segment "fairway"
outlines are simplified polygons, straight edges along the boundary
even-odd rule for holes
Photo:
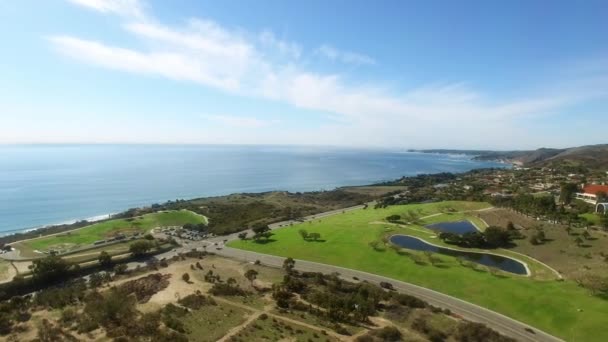
[[[445,213],[424,220],[423,224],[448,220],[454,221],[466,218],[479,225],[475,213],[465,214],[459,212],[467,210],[476,210],[490,206],[484,203],[462,202],[443,202],[439,203],[393,206],[383,209],[369,209],[353,211],[275,231],[269,241],[260,243],[249,240],[231,241],[228,246],[269,254],[330,264],[369,272],[409,282],[460,298],[496,311],[534,326],[567,340],[586,341],[608,341],[608,331],[596,328],[605,324],[608,301],[593,297],[573,282],[551,280],[539,281],[537,277],[529,277],[491,273],[481,267],[463,267],[455,258],[440,256],[441,262],[434,266],[429,263],[417,264],[407,255],[400,254],[390,248],[373,248],[368,244],[373,241],[382,242],[382,238],[391,234],[402,233],[417,236],[435,244],[443,243],[421,225],[402,227],[386,223],[383,219],[392,214],[402,215],[411,210],[419,212],[422,217],[443,211]],[[528,263],[532,272],[544,273],[543,266],[531,259],[500,250],[500,254],[513,256]],[[298,232],[301,228],[311,233],[320,233],[320,241],[305,241]],[[446,207],[450,207],[455,213],[447,213]]]
[[[34,250],[42,251],[55,248],[58,249],[72,249],[92,244],[96,241],[105,239],[119,233],[124,233],[131,234],[141,232],[145,233],[155,227],[168,226],[181,226],[187,223],[205,223],[207,219],[203,216],[187,210],[182,210],[178,211],[170,211],[158,212],[136,217],[132,219],[121,219],[111,220],[94,224],[75,230],[54,235],[24,241],[13,244],[14,247],[20,250],[22,256],[29,257],[41,255]]]

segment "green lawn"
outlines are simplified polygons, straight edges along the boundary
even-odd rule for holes
[[[102,240],[120,232],[145,232],[155,227],[162,226],[179,226],[189,223],[199,223],[206,222],[206,218],[193,212],[185,210],[178,211],[158,212],[137,217],[132,220],[120,219],[107,221],[94,224],[84,227],[80,229],[51,236],[43,237],[17,243],[13,245],[22,251],[22,254],[26,255],[33,250],[44,250],[59,246],[73,248],[90,244],[98,240]]]
[[[578,215],[585,218],[594,225],[600,225],[600,217],[598,214],[594,213],[586,213],[584,214]]]
[[[479,269],[463,268],[454,258],[444,257],[441,267],[416,265],[408,256],[400,255],[391,249],[376,251],[368,245],[370,241],[377,240],[388,234],[401,232],[424,237],[429,241],[440,244],[438,239],[431,240],[432,234],[424,232],[423,226],[405,228],[376,223],[391,214],[402,214],[410,210],[421,210],[424,216],[434,213],[448,205],[458,211],[485,208],[488,204],[467,202],[445,202],[441,204],[436,203],[389,207],[385,209],[374,209],[358,210],[287,228],[276,230],[269,243],[257,243],[253,241],[231,241],[229,246],[264,253],[337,265],[378,274],[424,286],[480,305],[525,322],[570,341],[608,341],[608,330],[598,328],[605,324],[608,311],[608,301],[591,296],[572,281],[541,281],[519,276],[496,276]],[[298,233],[299,229],[320,233],[324,242],[305,242]],[[455,213],[443,216],[462,220],[462,214]],[[436,221],[436,217],[428,221]]]

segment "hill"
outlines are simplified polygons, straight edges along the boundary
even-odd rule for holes
[[[550,148],[540,148],[536,150],[508,151],[472,150],[421,150],[416,152],[435,153],[452,153],[474,155],[473,159],[489,161],[494,160],[530,167],[541,166],[553,166],[560,165],[581,166],[593,169],[608,169],[608,144],[600,144],[560,149]]]

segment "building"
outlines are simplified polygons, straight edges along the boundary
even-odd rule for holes
[[[596,205],[598,202],[598,194],[603,193],[604,197],[608,194],[608,186],[604,185],[590,184],[591,185],[586,185],[582,187],[582,192],[576,194],[576,198],[591,204]],[[602,202],[606,202],[606,200],[601,198]]]

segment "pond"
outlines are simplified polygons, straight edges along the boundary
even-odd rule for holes
[[[428,251],[442,254],[454,257],[460,257],[466,260],[484,265],[494,267],[504,271],[520,275],[527,275],[528,273],[526,266],[522,263],[516,260],[510,258],[492,254],[479,252],[473,252],[461,251],[437,246],[427,243],[420,239],[405,235],[394,235],[390,237],[390,242],[403,248],[421,251]]]
[[[477,228],[468,220],[462,220],[464,221],[448,222],[442,222],[428,225],[425,227],[438,232],[447,232],[461,235],[470,232],[478,232]]]

